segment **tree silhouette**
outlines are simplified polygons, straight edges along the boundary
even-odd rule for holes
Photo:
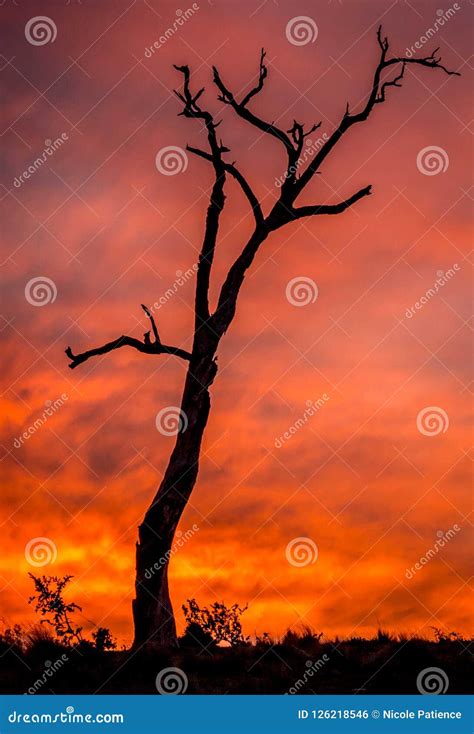
[[[232,108],[238,116],[282,145],[286,155],[286,171],[277,201],[266,215],[248,181],[234,163],[227,162],[223,156],[230,151],[217,136],[218,123],[210,112],[199,104],[204,89],[192,93],[189,66],[174,66],[183,75],[183,88],[175,93],[183,105],[180,115],[201,121],[207,133],[208,151],[187,146],[188,151],[211,163],[214,172],[196,278],[194,332],[191,352],[161,343],[154,317],[146,306],[142,306],[150,322],[152,337],[149,330],[142,341],[129,336],[122,336],[97,348],[75,355],[69,346],[66,350],[72,370],[92,357],[127,346],[149,355],[171,354],[189,362],[181,403],[182,425],[160,486],[139,527],[136,549],[136,598],[132,601],[135,632],[134,646],[175,644],[176,627],[168,589],[168,563],[176,529],[197,480],[201,443],[211,406],[209,390],[217,374],[217,349],[235,314],[238,298],[245,276],[258,250],[270,234],[290,223],[305,217],[340,214],[372,192],[369,184],[338,203],[296,206],[294,202],[311,181],[340,139],[356,124],[367,120],[377,105],[385,102],[390,87],[401,87],[407,65],[443,70],[448,75],[458,74],[443,66],[436,50],[428,56],[420,58],[388,57],[389,42],[379,26],[377,36],[380,53],[367,100],[361,111],[352,113],[348,104],[338,126],[303,170],[301,159],[305,138],[319,127],[321,122],[305,131],[305,126],[295,120],[291,128],[286,131],[256,115],[249,107],[254,97],[263,90],[268,71],[265,61],[265,50],[261,52],[257,83],[239,102],[224,81],[218,70],[213,66],[213,81],[219,91],[218,100]],[[211,313],[209,302],[210,278],[225,199],[224,188],[229,175],[235,180],[247,198],[254,220],[252,233],[228,271],[220,290],[216,309]]]

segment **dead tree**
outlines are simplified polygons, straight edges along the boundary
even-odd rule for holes
[[[379,28],[377,34],[380,53],[367,100],[359,112],[351,112],[348,104],[338,126],[306,166],[302,166],[301,159],[305,138],[319,127],[319,123],[307,129],[296,120],[288,131],[263,119],[251,110],[252,99],[263,90],[268,71],[262,49],[257,83],[239,102],[217,69],[213,67],[213,81],[219,92],[218,99],[252,126],[275,139],[286,154],[284,182],[281,186],[278,199],[266,215],[250,184],[235,164],[224,159],[229,150],[217,136],[217,125],[211,112],[201,106],[202,89],[192,92],[188,66],[175,66],[183,77],[183,88],[175,93],[184,107],[180,115],[200,121],[207,133],[208,150],[187,146],[188,151],[209,162],[213,168],[213,178],[196,278],[194,332],[191,352],[162,343],[152,313],[142,306],[150,321],[152,336],[147,332],[142,341],[131,336],[122,336],[100,347],[75,355],[69,346],[66,351],[72,370],[90,358],[127,346],[149,355],[171,354],[189,363],[180,407],[187,420],[186,430],[177,433],[176,442],[160,486],[139,527],[136,548],[136,597],[132,603],[135,633],[134,646],[176,644],[176,628],[168,587],[168,563],[156,563],[169,557],[176,529],[197,480],[201,445],[211,406],[209,390],[217,374],[217,352],[221,339],[231,325],[244,278],[259,249],[271,233],[303,217],[340,214],[371,193],[371,186],[367,185],[338,203],[297,206],[295,202],[342,137],[355,125],[367,120],[377,105],[385,102],[390,87],[400,87],[407,67],[419,66],[443,70],[447,75],[458,74],[443,67],[436,50],[428,56],[420,59],[388,56],[389,43]],[[247,198],[254,224],[253,231],[227,273],[222,285],[215,310],[211,311],[209,300],[209,286],[221,217],[225,203],[224,188],[229,178],[234,179]]]

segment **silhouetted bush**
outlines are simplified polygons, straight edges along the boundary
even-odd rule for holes
[[[210,636],[215,643],[225,643],[231,646],[242,644],[247,642],[249,638],[244,638],[242,632],[241,616],[246,611],[247,606],[241,608],[237,603],[228,608],[224,603],[215,602],[208,607],[200,607],[195,599],[187,599],[188,604],[182,606],[184,614],[188,627],[192,624],[199,626],[204,634]],[[192,629],[196,630],[196,626]]]
[[[98,627],[96,631],[92,632],[92,638],[93,638],[96,650],[101,652],[109,650],[115,650],[117,646],[115,638],[113,638],[109,629],[102,627]]]
[[[29,604],[35,603],[35,611],[39,613],[42,618],[39,622],[48,624],[54,631],[56,639],[52,636],[51,632],[39,626],[32,629],[28,634],[32,645],[36,648],[58,642],[66,646],[75,646],[79,652],[86,654],[93,650],[100,652],[110,651],[116,649],[116,642],[108,628],[98,627],[92,634],[93,642],[82,638],[82,627],[76,626],[72,616],[76,611],[82,611],[81,607],[74,602],[66,602],[64,598],[64,591],[73,577],[69,575],[63,577],[51,576],[35,577],[32,573],[28,573],[35,586],[36,593],[28,599]],[[10,637],[15,633],[8,630]]]
[[[81,607],[75,603],[67,603],[63,596],[64,590],[72,578],[69,574],[61,578],[56,576],[47,576],[35,577],[32,573],[28,573],[33,581],[36,593],[29,598],[29,603],[35,602],[35,610],[44,618],[40,621],[52,626],[59,640],[70,645],[73,641],[80,642],[82,628],[73,626],[70,616],[76,611],[81,611]]]

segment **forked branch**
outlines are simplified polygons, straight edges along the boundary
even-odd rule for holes
[[[260,203],[259,202],[250,185],[241,172],[237,168],[234,163],[229,163],[225,162],[224,165],[226,171],[234,177],[241,187],[251,206],[256,222],[257,226],[263,223],[264,218]],[[190,152],[208,161],[212,161],[212,155],[202,150],[187,145],[186,149]]]
[[[221,93],[219,99],[234,108],[238,115],[282,141],[288,152],[289,163],[294,162],[293,175],[288,175],[280,190],[280,197],[264,221],[264,236],[252,236],[230,268],[222,286],[214,319],[215,327],[219,334],[224,334],[231,322],[235,313],[238,295],[247,271],[267,234],[292,221],[308,216],[341,213],[363,198],[371,194],[371,186],[366,186],[348,198],[336,204],[319,204],[294,207],[294,201],[316,173],[327,156],[348,129],[358,122],[365,121],[376,105],[385,101],[388,88],[401,86],[404,75],[406,64],[410,63],[430,68],[439,68],[450,75],[459,73],[450,71],[440,63],[441,59],[436,55],[437,51],[422,59],[387,58],[389,44],[379,27],[377,37],[380,49],[380,58],[374,74],[371,91],[363,109],[357,113],[351,115],[348,104],[338,127],[319,150],[298,179],[294,172],[300,162],[299,158],[306,135],[302,125],[295,120],[291,129],[285,134],[273,124],[268,125],[251,113],[246,107],[249,100],[262,89],[267,74],[264,63],[264,51],[261,56],[259,78],[258,84],[239,104],[231,92],[224,84],[217,70],[214,67],[214,80]],[[391,79],[382,82],[383,70],[401,64],[400,72]],[[311,132],[319,126],[314,125]],[[287,174],[291,171],[290,165]]]
[[[267,133],[282,142],[290,155],[294,154],[294,148],[291,140],[285,132],[272,123],[268,123],[256,115],[247,108],[248,102],[263,89],[264,83],[267,76],[267,68],[264,62],[265,54],[264,48],[261,51],[258,82],[242,100],[240,104],[235,98],[233,93],[224,83],[217,68],[213,66],[214,83],[215,83],[220,92],[218,99],[224,103],[231,106],[240,117],[259,129],[263,132]]]
[[[149,331],[144,334],[144,340],[142,341],[134,337],[124,335],[99,347],[88,350],[78,354],[74,354],[70,346],[64,351],[71,361],[68,366],[72,369],[74,369],[92,357],[102,355],[125,346],[131,347],[142,353],[153,355],[162,354],[171,354],[188,361],[191,359],[191,354],[185,350],[178,347],[162,344],[159,338],[157,329],[154,318],[150,310],[142,304],[143,309],[147,315],[151,322],[153,331],[155,337],[155,341],[151,343]]]
[[[273,123],[268,122],[257,115],[248,108],[248,103],[258,94],[262,91],[268,71],[265,61],[266,52],[262,48],[260,57],[258,81],[239,103],[230,89],[224,82],[217,68],[213,66],[214,81],[220,93],[218,99],[233,108],[237,115],[264,133],[268,134],[281,142],[286,150],[288,160],[285,181],[281,190],[285,193],[295,180],[298,162],[303,146],[304,138],[319,127],[321,123],[314,125],[305,133],[303,125],[295,121],[293,128],[286,132]]]
[[[377,31],[377,38],[380,49],[380,58],[374,74],[371,90],[365,105],[360,112],[351,114],[348,105],[339,125],[326,142],[320,149],[297,181],[294,186],[294,199],[302,191],[342,136],[355,124],[367,120],[375,105],[386,101],[386,90],[390,87],[401,87],[406,65],[415,65],[435,69],[440,69],[449,75],[460,75],[459,72],[448,70],[441,62],[441,57],[437,56],[438,48],[428,56],[423,58],[387,57],[389,46],[388,38],[382,36],[382,29],[380,25]],[[382,82],[383,73],[386,69],[401,64],[401,71],[391,80]]]

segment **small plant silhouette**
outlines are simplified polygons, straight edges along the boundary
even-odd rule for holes
[[[189,599],[182,607],[187,625],[185,634],[196,636],[195,632],[200,630],[203,635],[218,644],[223,643],[234,646],[247,642],[249,638],[243,636],[242,631],[241,617],[248,607],[241,607],[237,604],[228,607],[223,603],[215,602],[208,607],[200,607],[195,599]]]
[[[45,576],[37,577],[30,573],[28,574],[35,585],[36,594],[31,596],[28,601],[31,605],[35,601],[35,610],[44,618],[40,621],[53,627],[58,638],[66,644],[78,643],[82,641],[82,627],[75,627],[69,616],[77,611],[82,611],[81,607],[73,602],[67,603],[63,596],[64,590],[73,577],[69,574],[63,577],[53,576]]]
[[[73,577],[69,574],[62,577],[54,576],[45,576],[37,577],[30,573],[28,573],[34,584],[36,593],[28,599],[28,603],[35,603],[35,610],[43,617],[40,621],[51,626],[59,640],[66,645],[79,645],[83,647],[94,646],[96,650],[102,652],[116,649],[117,645],[108,628],[99,627],[92,633],[93,643],[82,637],[82,627],[76,626],[70,615],[82,611],[82,607],[73,602],[67,603],[63,595],[65,589]]]
[[[4,631],[0,633],[0,645],[4,645],[8,647],[18,648],[20,650],[24,651],[25,647],[25,636],[20,624],[16,624],[12,627],[7,627]]]
[[[102,627],[98,627],[97,630],[92,633],[92,637],[94,641],[95,648],[101,652],[109,650],[115,650],[117,646],[116,641],[112,636],[109,629]]]
[[[444,642],[465,641],[462,635],[456,631],[446,632],[441,629],[434,626],[431,626],[436,642],[440,643]]]

